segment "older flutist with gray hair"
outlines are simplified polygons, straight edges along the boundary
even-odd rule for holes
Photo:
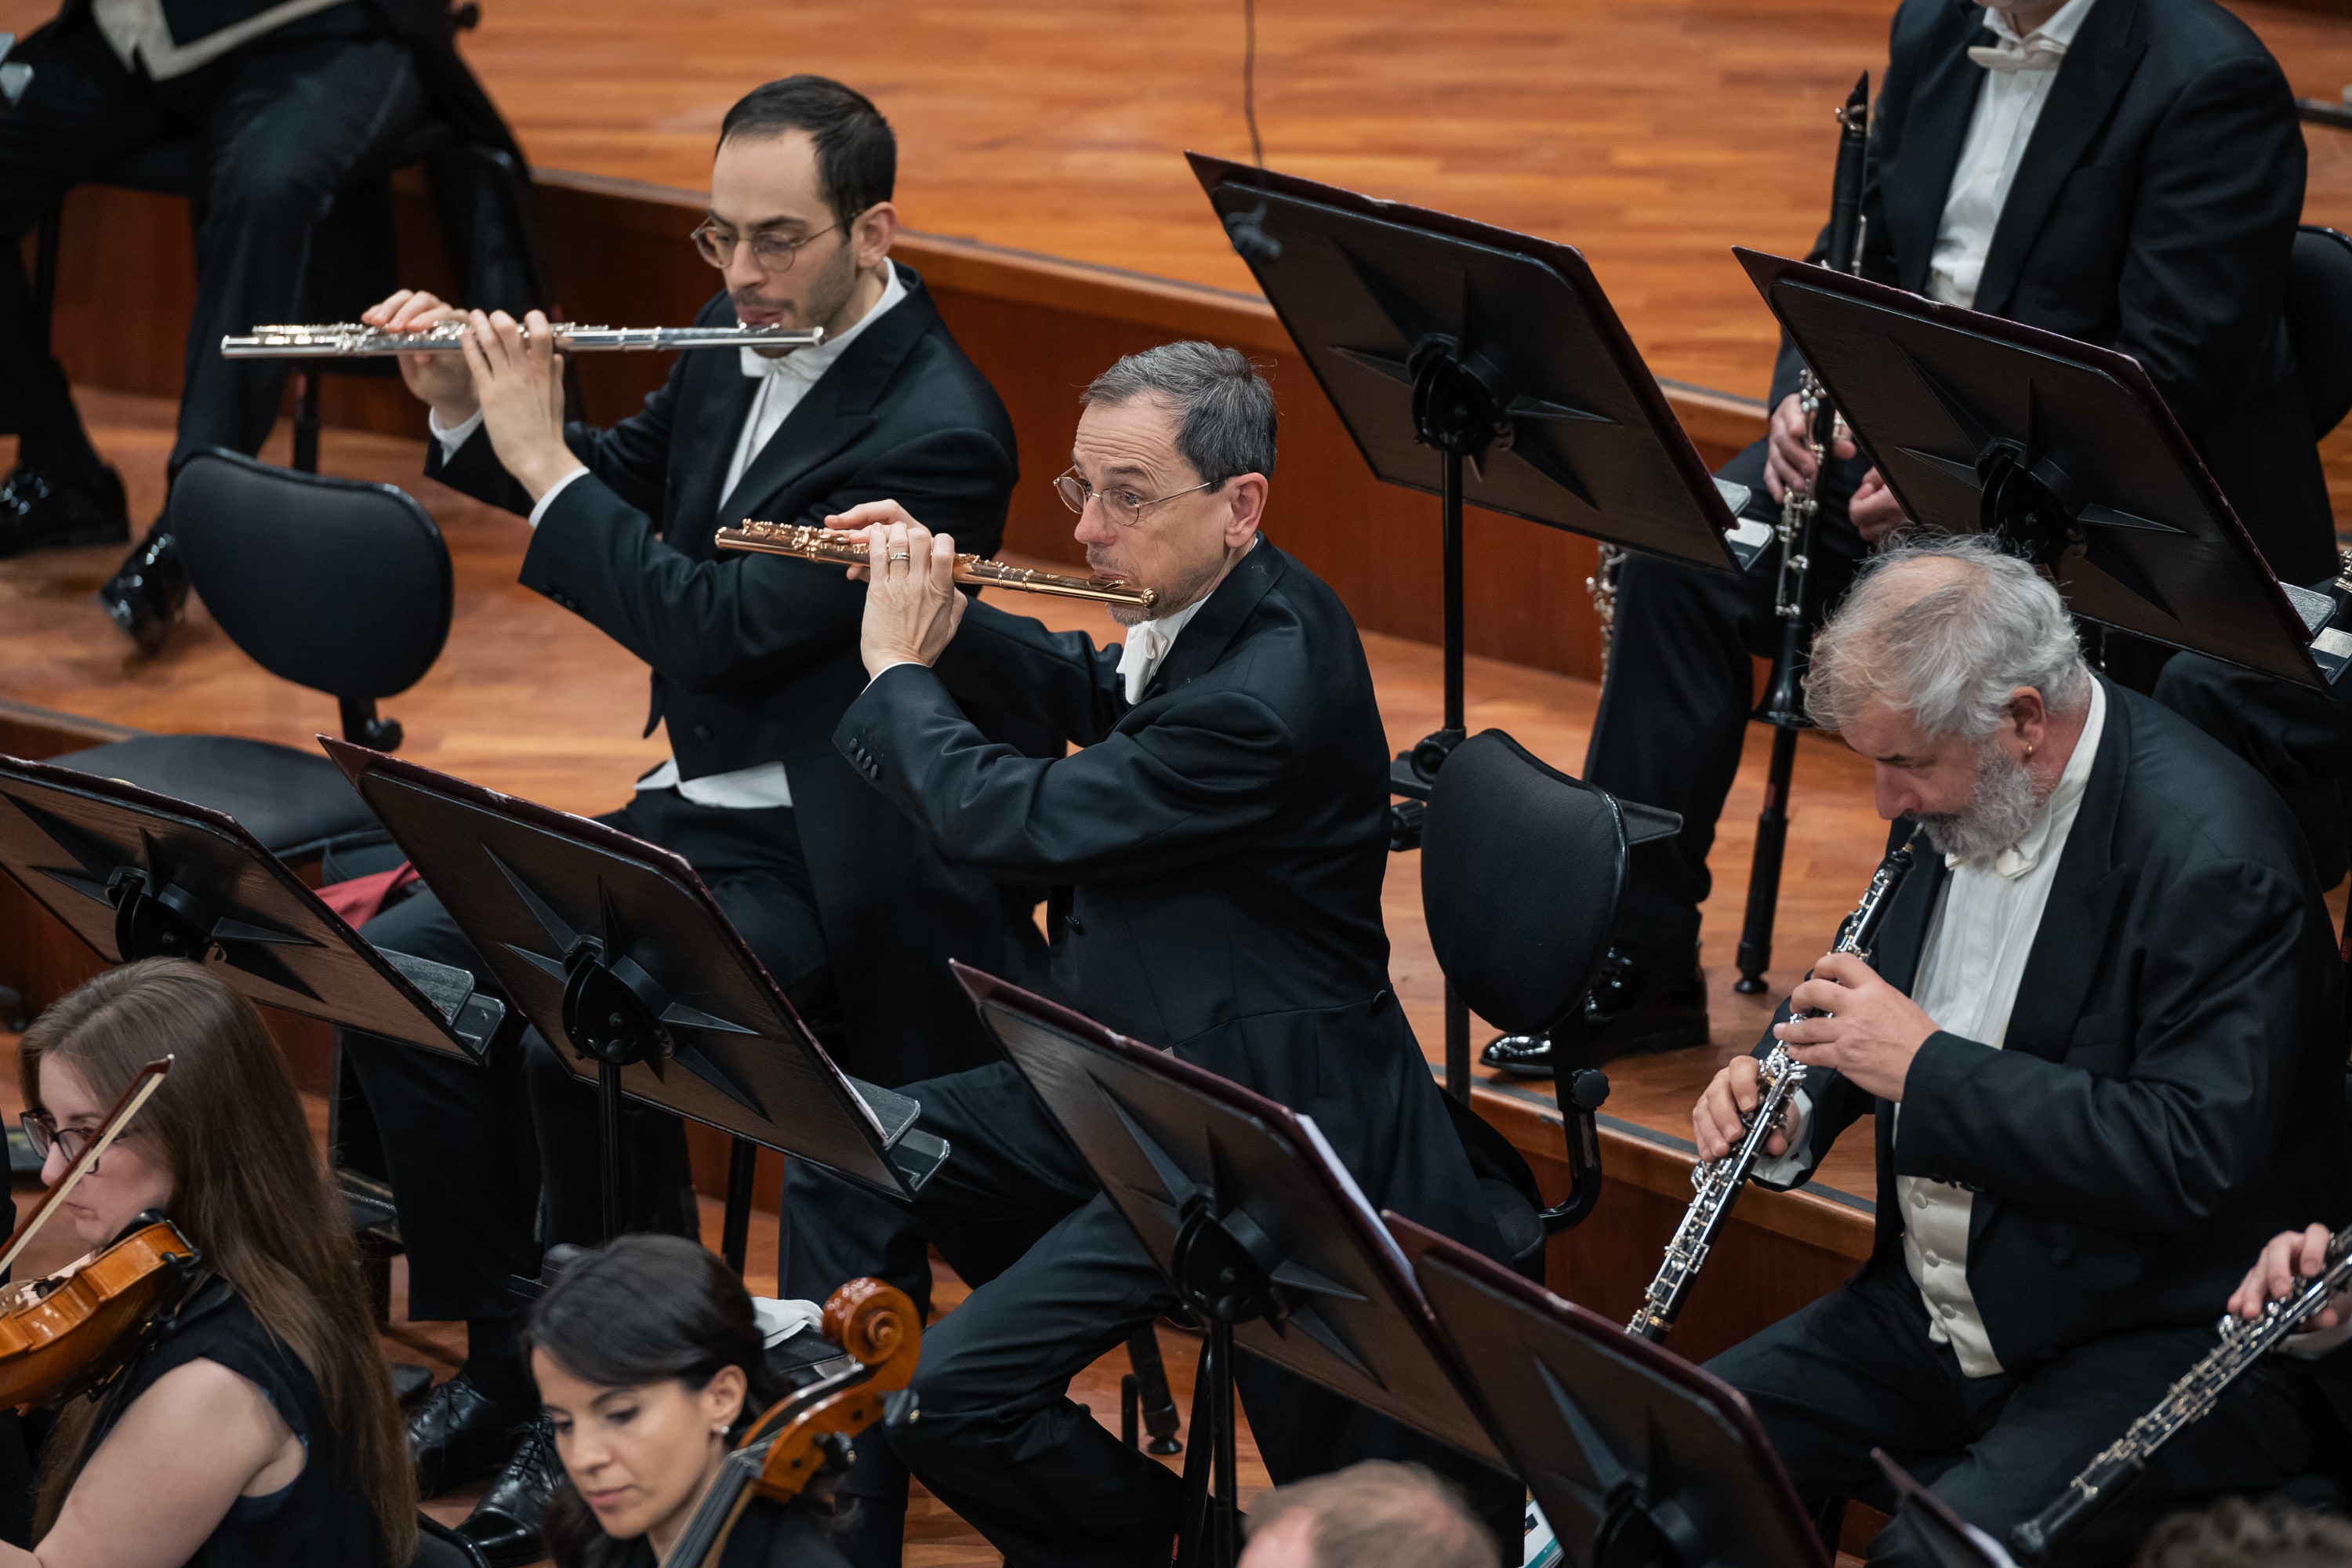
[[[1778,1186],[1801,1181],[1851,1122],[1874,1113],[1878,1184],[1874,1254],[1849,1285],[1728,1352],[1711,1366],[1753,1403],[1808,1504],[1854,1497],[1884,1506],[1870,1450],[1882,1447],[1996,1536],[2030,1513],[2210,1345],[2213,1322],[2252,1252],[2284,1222],[2339,1211],[2343,1102],[2336,957],[2328,918],[2294,823],[2258,776],[2177,716],[2088,669],[2060,595],[2032,567],[1979,539],[1899,544],[1874,562],[1815,642],[1807,691],[1813,719],[1872,762],[1879,813],[1923,841],[1869,956],[1828,955],[1791,995],[1771,1033],[1808,1066],[1805,1087],[1758,1177]],[[2164,1455],[2126,1501],[2074,1548],[2081,1562],[2125,1556],[2158,1513],[2201,1496],[2265,1489],[2305,1466],[2309,1447],[2281,1372],[2265,1369]],[[1693,1111],[1701,1157],[1724,1154],[1757,1099],[1756,1058],[1740,1057],[1718,1073]],[[1880,1536],[1872,1562],[1920,1562],[1918,1545],[1899,1524]]]

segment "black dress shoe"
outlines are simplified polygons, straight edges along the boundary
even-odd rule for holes
[[[1577,1013],[1549,1034],[1496,1037],[1481,1051],[1481,1064],[1498,1071],[1527,1079],[1553,1079],[1563,1065],[1570,1069],[1597,1066],[1625,1056],[1667,1051],[1707,1043],[1709,1039],[1704,980],[1696,963],[1682,973],[1668,972],[1612,947],[1604,957],[1600,978]]]
[[[1482,1066],[1520,1078],[1548,1079],[1554,1076],[1553,1047],[1550,1036],[1547,1033],[1532,1035],[1503,1035],[1492,1039],[1481,1052]]]
[[[537,1413],[531,1406],[498,1403],[482,1394],[463,1371],[434,1389],[408,1419],[409,1449],[417,1472],[420,1495],[428,1499],[463,1484],[496,1474],[523,1441]]]
[[[535,1562],[545,1554],[540,1531],[545,1504],[562,1475],[555,1447],[551,1423],[543,1414],[529,1423],[523,1440],[478,1505],[457,1529],[457,1533],[474,1546],[492,1568],[512,1568]]]
[[[1707,1044],[1709,1038],[1705,984],[1695,957],[1685,968],[1670,969],[1613,947],[1604,956],[1601,975],[1582,1008],[1574,1039],[1556,1038],[1567,1066],[1596,1066],[1624,1056],[1662,1052]],[[1569,1031],[1555,1030],[1556,1037]]]
[[[124,489],[117,471],[102,466],[92,482],[77,481],[21,462],[0,479],[0,559],[44,549],[120,543],[127,539],[129,531]]]
[[[125,560],[97,595],[111,619],[145,651],[152,654],[161,649],[184,603],[188,590],[186,575],[174,537],[156,525]]]

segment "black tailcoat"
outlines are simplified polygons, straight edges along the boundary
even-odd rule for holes
[[[521,566],[520,582],[588,620],[652,667],[652,704],[646,732],[664,721],[686,780],[782,761],[849,1033],[845,1066],[865,1078],[893,1084],[964,1067],[992,1052],[945,964],[950,956],[1025,973],[1036,939],[1023,900],[974,872],[948,867],[832,749],[831,731],[866,681],[857,648],[865,591],[834,565],[715,550],[715,530],[748,518],[811,524],[865,501],[894,498],[984,554],[997,549],[1017,468],[1012,425],[992,388],[956,345],[918,276],[898,268],[909,294],[850,343],[755,457],[731,495],[719,493],[757,387],[730,352],[686,353],[640,411],[608,430],[572,423],[564,435],[591,475],[569,485],[544,514]],[[526,513],[530,503],[478,432],[445,465],[435,443],[427,473],[469,493]],[[724,294],[700,310],[698,325],[734,322]]]
[[[1524,1183],[1525,1164],[1483,1121],[1450,1113],[1390,987],[1380,895],[1388,857],[1388,751],[1360,637],[1335,594],[1263,537],[1182,629],[1137,705],[1127,704],[1112,649],[975,605],[935,670],[888,668],[850,709],[837,733],[843,753],[949,857],[993,877],[1055,887],[1052,984],[1069,1003],[1108,1026],[1313,1115],[1370,1198],[1506,1258],[1527,1239],[1506,1245],[1478,1176]],[[1038,761],[988,741],[955,706],[963,691],[996,692],[1083,748],[1065,758]]]
[[[2000,216],[1973,308],[2130,354],[2145,366],[2279,576],[2289,582],[2316,582],[2334,572],[2333,519],[2282,310],[2288,258],[2303,205],[2306,158],[2292,92],[2279,65],[2248,26],[2211,0],[2097,0],[2061,64]],[[1983,6],[1955,0],[1905,0],[1893,21],[1888,69],[1874,118],[1865,195],[1864,273],[1925,293],[1937,230],[1987,71],[1968,58],[1969,46],[1992,42]],[[1771,395],[1775,405],[1796,387],[1801,359],[1784,345]]]

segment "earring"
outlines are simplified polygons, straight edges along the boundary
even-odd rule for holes
[[[2028,745],[2024,751],[2024,757],[2029,761],[2034,754],[2036,748],[2032,745]]]

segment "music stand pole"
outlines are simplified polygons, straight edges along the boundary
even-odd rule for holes
[[[1449,447],[1442,454],[1442,544],[1444,558],[1444,724],[1440,733],[1423,742],[1424,747],[1436,744],[1448,752],[1465,734],[1463,500],[1463,453]],[[1471,1091],[1470,1036],[1466,1004],[1449,978],[1444,984],[1444,1082],[1446,1092],[1467,1105]]]
[[[1800,727],[1768,718],[1774,731],[1763,804],[1758,819],[1746,909],[1735,962],[1739,973],[1733,989],[1742,994],[1760,994],[1767,987],[1766,973],[1769,968],[1789,819],[1787,808]]]

